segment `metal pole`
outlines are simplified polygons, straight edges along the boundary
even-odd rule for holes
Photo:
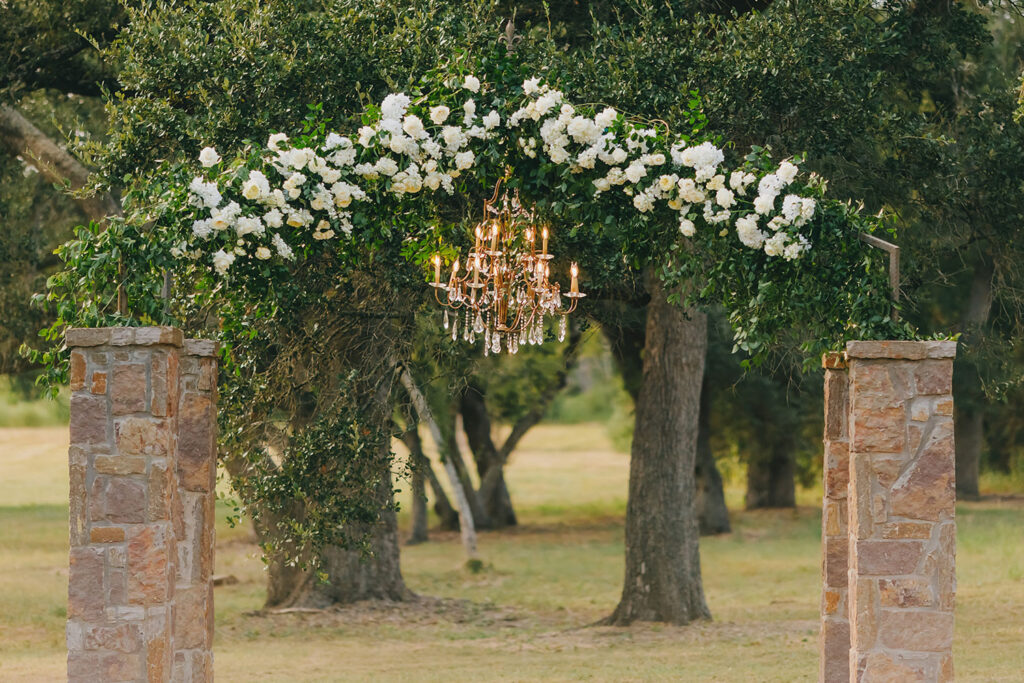
[[[900,271],[899,273],[899,254],[900,250],[898,246],[892,243],[871,235],[864,233],[860,233],[859,238],[866,243],[889,253],[889,274],[891,293],[893,304],[891,315],[893,322],[898,322],[898,312],[896,304],[898,303],[899,299]]]

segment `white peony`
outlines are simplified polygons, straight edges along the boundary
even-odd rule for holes
[[[201,151],[198,158],[202,166],[207,168],[217,164],[221,161],[221,157],[213,147],[204,147]]]

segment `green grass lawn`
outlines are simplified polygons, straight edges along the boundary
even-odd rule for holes
[[[246,681],[369,680],[590,680],[815,681],[817,676],[817,628],[819,589],[819,518],[815,491],[800,491],[801,506],[797,511],[734,513],[735,533],[701,541],[704,582],[714,621],[683,627],[642,625],[627,629],[589,626],[613,609],[622,583],[623,527],[628,457],[614,451],[601,426],[541,426],[529,434],[510,466],[507,478],[523,524],[513,531],[481,534],[480,551],[488,567],[479,574],[466,573],[457,534],[432,532],[430,543],[401,550],[406,583],[424,599],[412,605],[363,605],[323,614],[259,615],[264,587],[263,568],[246,529],[218,525],[217,572],[235,574],[239,584],[217,588],[216,664],[218,679]],[[0,429],[0,681],[58,681],[64,674],[63,632],[67,579],[66,428]],[[1024,500],[1004,497],[959,506],[958,562],[959,584],[955,654],[959,681],[1020,681],[1024,671]],[[729,489],[730,502],[737,505],[741,491]]]

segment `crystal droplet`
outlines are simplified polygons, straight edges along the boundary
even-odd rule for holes
[[[563,315],[560,319],[559,324],[558,337],[558,341],[561,342],[565,340],[567,328],[567,318]]]
[[[443,317],[443,326],[445,330],[448,330],[450,325],[449,320],[449,314],[447,309],[445,309]]]
[[[456,316],[452,324],[451,331],[451,337],[453,342],[457,340],[458,324],[458,317]]]
[[[481,333],[484,329],[484,325],[482,317],[478,312],[473,326],[473,331],[476,333]]]

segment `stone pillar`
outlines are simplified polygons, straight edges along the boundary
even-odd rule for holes
[[[193,597],[204,580],[209,587],[213,548],[212,481],[215,464],[215,387],[198,388],[203,366],[213,368],[213,345],[183,340],[180,330],[164,327],[139,328],[69,329],[66,338],[70,356],[71,415],[70,427],[70,558],[67,636],[69,681],[158,681],[211,679],[212,601],[209,590],[199,599]],[[183,611],[194,617],[193,604],[200,604],[205,612],[197,621],[204,637],[181,642],[178,636]],[[178,658],[194,661],[198,650],[203,650],[199,669],[176,665]],[[205,412],[197,408],[186,414],[192,394],[206,401]]]
[[[848,373],[844,353],[825,354],[822,365],[825,369],[825,408],[822,531],[822,581],[819,680],[825,683],[844,683],[849,680],[850,626],[848,616],[848,554],[847,491],[849,480]]]
[[[922,342],[860,341],[847,344],[849,388],[850,481],[849,486],[849,610],[851,641],[849,656],[851,681],[952,681],[952,648],[955,583],[954,460],[952,373],[956,342]]]
[[[180,394],[178,411],[177,468],[178,493],[182,504],[181,528],[177,529],[177,578],[174,629],[174,681],[213,681],[212,647],[214,618],[212,581],[214,540],[217,418],[216,414],[217,384],[216,343],[203,340],[186,340],[180,371]]]

